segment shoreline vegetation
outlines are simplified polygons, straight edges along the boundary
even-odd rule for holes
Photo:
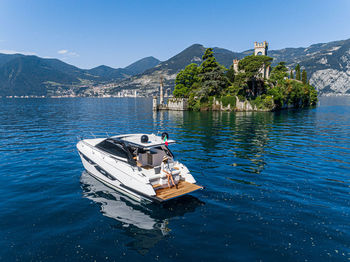
[[[185,98],[188,102],[188,109],[193,111],[208,110],[251,111],[275,111],[287,108],[299,108],[315,106],[317,102],[317,92],[315,87],[311,86],[307,80],[307,73],[305,70],[301,71],[299,64],[291,71],[285,66],[285,62],[281,62],[272,69],[268,78],[265,77],[266,70],[270,70],[273,58],[263,55],[253,55],[247,56],[238,62],[238,71],[232,63],[229,69],[218,63],[214,56],[212,48],[207,48],[202,58],[203,62],[199,66],[193,63],[188,65],[177,74],[175,81],[175,88],[173,94],[173,101],[178,101]]]

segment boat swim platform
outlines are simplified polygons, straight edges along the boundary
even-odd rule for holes
[[[169,200],[189,193],[200,189],[203,189],[203,187],[195,184],[180,180],[177,185],[179,187],[174,186],[170,188],[164,188],[156,189],[156,197],[162,200],[163,201]]]

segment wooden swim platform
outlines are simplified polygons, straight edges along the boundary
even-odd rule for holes
[[[177,185],[178,185],[178,189],[174,186],[170,188],[161,188],[156,190],[156,197],[161,199],[163,200],[167,200],[186,194],[195,191],[199,189],[203,189],[203,187],[198,185],[194,184],[184,181],[180,180]]]

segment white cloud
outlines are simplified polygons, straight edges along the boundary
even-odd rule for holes
[[[63,49],[56,52],[59,53],[57,54],[64,55],[65,58],[72,57],[80,57],[78,56],[80,55],[75,52],[70,51],[65,49]]]
[[[68,53],[68,50],[62,49],[64,50],[60,50],[56,53],[60,54],[64,54]]]
[[[30,55],[34,55],[38,56],[38,54],[34,52],[26,51],[20,51],[12,50],[4,49],[0,49],[0,53],[7,54],[17,54]]]

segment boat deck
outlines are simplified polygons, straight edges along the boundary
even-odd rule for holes
[[[198,185],[194,184],[184,181],[180,180],[177,185],[178,185],[178,189],[174,186],[170,188],[161,188],[156,190],[156,197],[157,197],[163,200],[168,200],[194,191],[199,189],[203,189],[203,187]]]

